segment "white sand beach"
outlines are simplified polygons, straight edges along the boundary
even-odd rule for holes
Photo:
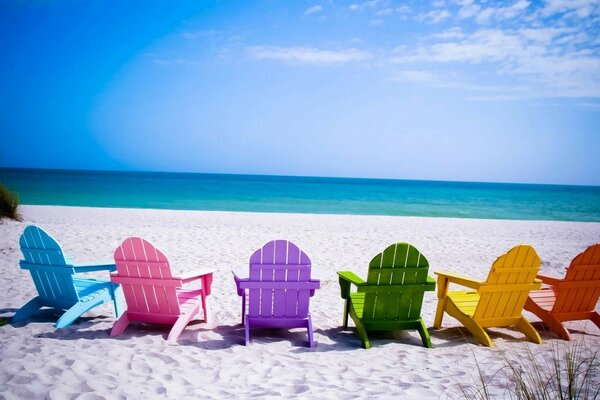
[[[22,222],[0,221],[0,317],[9,317],[37,293],[28,272],[19,268],[20,253],[18,239],[26,225],[35,224],[49,232],[76,263],[112,259],[114,249],[128,236],[142,236],[156,245],[169,257],[174,273],[209,267],[216,270],[209,303],[210,323],[194,322],[185,329],[176,346],[167,345],[168,326],[131,325],[121,337],[111,339],[109,332],[115,319],[112,308],[107,305],[93,309],[65,330],[54,330],[55,314],[43,313],[24,324],[0,326],[0,399],[152,399],[280,397],[289,398],[457,398],[457,384],[478,384],[476,359],[486,373],[493,374],[503,366],[503,354],[551,353],[565,343],[549,332],[541,331],[543,345],[532,344],[518,331],[511,329],[490,329],[494,348],[482,347],[455,319],[445,316],[442,330],[429,329],[433,348],[424,348],[416,331],[370,334],[372,349],[364,350],[351,322],[348,331],[341,328],[343,306],[336,271],[351,270],[364,278],[370,259],[394,242],[405,241],[414,245],[429,259],[431,277],[435,271],[447,270],[484,280],[494,259],[518,243],[532,244],[542,260],[541,273],[561,277],[572,258],[592,243],[600,242],[600,223],[553,222],[371,216],[250,213],[37,206],[21,206]],[[273,239],[289,239],[298,245],[312,260],[314,276],[321,279],[322,285],[310,303],[316,346],[308,349],[306,330],[253,330],[251,346],[244,346],[240,299],[237,295],[230,269],[245,269],[252,252]],[[589,322],[566,323],[576,342],[583,340],[588,349],[600,349],[600,330]],[[427,292],[422,313],[427,326],[432,327],[437,301],[436,292]],[[524,313],[539,331],[542,327],[535,315]],[[501,398],[504,394],[500,388],[492,388],[492,393]]]

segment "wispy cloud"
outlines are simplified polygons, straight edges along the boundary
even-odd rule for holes
[[[591,51],[567,47],[554,46],[554,44],[570,34],[573,30],[548,28],[534,29],[529,28],[518,30],[496,29],[481,29],[469,34],[464,34],[458,31],[447,31],[443,41],[439,35],[432,37],[432,44],[419,46],[411,52],[404,51],[402,55],[392,56],[391,61],[398,64],[429,63],[433,65],[442,63],[454,65],[454,70],[462,64],[485,64],[490,66],[491,78],[502,76],[512,76],[527,80],[540,96],[557,97],[600,97],[600,58]]]
[[[421,13],[416,16],[417,21],[425,21],[433,23],[438,23],[443,21],[451,17],[451,13],[445,9],[435,9],[425,13]]]
[[[351,4],[348,8],[353,11],[363,10],[366,9],[373,8],[377,7],[383,3],[381,0],[368,0],[370,1],[366,1],[359,3],[355,3]]]
[[[563,14],[569,18],[586,18],[591,16],[600,12],[600,2],[597,0],[546,0],[545,5],[541,11],[542,16],[549,16],[557,14]]]
[[[370,58],[372,54],[353,48],[342,50],[326,50],[308,47],[286,47],[264,46],[252,46],[247,48],[248,54],[253,58],[261,60],[271,60],[307,64],[322,65],[340,64],[366,60]]]
[[[505,91],[505,87],[497,85],[484,85],[465,81],[456,73],[452,72],[448,72],[441,75],[430,71],[422,70],[400,70],[392,74],[389,79],[390,81],[407,83],[424,84],[431,87],[449,89],[456,89],[474,91],[496,92]],[[522,92],[526,90],[522,87],[514,87],[509,91],[514,92]]]
[[[408,14],[412,12],[412,10],[409,6],[405,5],[400,5],[402,6],[392,7],[386,7],[375,11],[375,15],[381,17],[394,15],[401,14]]]
[[[493,19],[502,20],[514,18],[524,14],[531,4],[530,0],[518,0],[509,6],[495,7],[490,6],[486,7],[479,4],[473,0],[458,0],[457,2],[460,7],[458,13],[458,17],[462,19],[473,18],[479,24],[487,24]]]
[[[307,15],[315,14],[319,13],[323,11],[323,7],[320,5],[315,5],[305,10],[304,14]]]
[[[330,16],[332,22],[351,11],[356,20],[377,27],[377,43],[364,36],[354,43],[345,40],[329,41],[326,46],[301,45],[297,46],[249,45],[238,41],[231,45],[224,39],[221,47],[232,49],[231,53],[245,52],[250,59],[309,65],[343,65],[368,61],[375,71],[379,71],[382,79],[417,83],[439,88],[459,88],[500,92],[488,97],[499,99],[515,98],[529,91],[528,96],[549,97],[600,97],[600,0],[546,0],[539,2],[528,0],[509,0],[505,2],[493,2],[485,0],[437,0],[400,5],[388,0],[367,0],[343,5],[330,2],[313,5],[304,10],[304,15],[319,15],[327,7],[333,11]],[[391,38],[399,19],[412,18],[418,27],[413,31],[407,29],[405,34]],[[185,64],[194,62],[183,57],[171,60],[163,59],[154,61],[161,64]],[[181,35],[188,40],[210,35],[210,32],[190,31]],[[448,72],[442,79],[428,71],[438,71],[442,69]],[[419,28],[419,21],[428,26]]]

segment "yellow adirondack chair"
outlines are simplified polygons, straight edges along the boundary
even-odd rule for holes
[[[535,250],[530,245],[519,245],[514,247],[495,261],[485,282],[477,281],[461,275],[443,272],[435,272],[438,277],[438,304],[433,328],[440,329],[444,311],[459,321],[484,345],[491,346],[492,341],[484,329],[490,327],[503,327],[514,326],[532,341],[539,344],[541,339],[538,333],[533,327],[521,314],[526,300],[530,291],[541,288],[541,282],[535,278],[540,268],[540,260]],[[453,283],[473,289],[473,291],[456,291],[448,292],[449,283]]]

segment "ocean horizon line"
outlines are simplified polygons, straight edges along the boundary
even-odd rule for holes
[[[425,179],[403,178],[365,177],[335,176],[301,175],[271,174],[239,173],[215,172],[170,171],[140,170],[125,170],[89,169],[47,168],[5,167],[0,167],[0,171],[16,171],[80,173],[117,174],[177,175],[188,176],[192,175],[226,177],[228,176],[237,177],[265,178],[300,179],[333,180],[362,181],[410,182],[414,183],[418,182],[433,183],[465,184],[504,185],[545,186],[587,188],[600,188],[600,185],[591,185],[560,183],[520,182],[496,181],[461,180]]]

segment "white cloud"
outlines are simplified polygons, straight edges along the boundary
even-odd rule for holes
[[[481,8],[480,6],[474,3],[474,0],[458,0],[457,3],[461,6],[458,13],[458,17],[462,19],[470,18],[471,17],[476,16],[479,12]]]
[[[370,54],[354,48],[343,50],[325,50],[307,47],[285,47],[263,46],[252,46],[247,49],[250,57],[261,60],[271,60],[309,64],[341,64],[351,62],[361,61],[371,58]]]
[[[381,2],[381,0],[369,0],[371,1],[367,1],[360,3],[355,3],[350,5],[349,8],[350,10],[355,11],[363,10],[369,8],[374,8],[378,6]]]
[[[432,10],[426,13],[421,13],[415,18],[419,21],[428,21],[434,23],[438,23],[447,19],[452,16],[449,11],[445,9],[435,9],[437,10]]]
[[[404,51],[402,55],[393,57],[390,61],[401,64],[421,63],[452,63],[454,68],[463,64],[484,64],[488,66],[490,80],[501,76],[527,82],[538,96],[559,97],[600,97],[600,57],[591,49],[578,49],[572,46],[561,46],[557,43],[566,38],[581,42],[585,38],[574,34],[573,28],[542,28],[538,29],[526,28],[517,30],[483,29],[466,35],[458,30],[445,31],[430,37],[431,44],[418,46],[411,51]]]
[[[409,6],[405,5],[401,5],[403,6],[395,7],[387,7],[382,9],[375,12],[375,15],[380,16],[387,16],[395,14],[408,14],[412,12],[412,10]]]
[[[316,5],[307,9],[304,13],[305,15],[309,15],[319,13],[323,11],[323,7],[320,5]]]
[[[490,23],[492,19],[504,20],[518,17],[524,14],[532,3],[528,0],[517,0],[512,5],[503,7],[483,7],[471,0],[459,0],[458,3],[460,7],[458,14],[459,18],[464,19],[473,17],[478,24],[486,24]]]
[[[600,10],[600,1],[596,0],[546,0],[545,5],[541,12],[545,16],[549,16],[557,14],[565,14],[570,17],[585,18],[593,14],[598,14]]]
[[[455,28],[448,29],[448,30],[437,33],[431,35],[431,38],[448,40],[446,39],[461,39],[466,37],[466,34],[459,28],[455,27]]]
[[[570,32],[573,32],[573,29],[567,28],[540,28],[536,29],[528,28],[524,28],[519,30],[519,34],[524,38],[535,42],[539,42],[545,44],[549,44],[553,42],[556,38]]]
[[[507,34],[501,30],[481,30],[458,41],[451,41],[439,43],[435,43],[429,46],[418,48],[415,54],[404,58],[396,59],[395,62],[417,61],[440,62],[457,62],[480,63],[484,61],[495,61],[504,60],[513,56],[523,51],[523,45],[519,38],[515,36]],[[527,50],[528,52],[536,49],[530,46]]]

